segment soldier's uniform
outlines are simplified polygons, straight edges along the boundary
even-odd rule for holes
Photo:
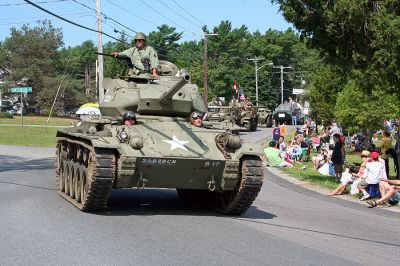
[[[134,69],[141,71],[145,71],[147,72],[154,68],[158,68],[159,64],[157,52],[156,53],[155,49],[149,46],[147,46],[142,49],[139,50],[138,48],[134,47],[128,49],[120,53],[121,55],[125,55],[129,57],[131,59]]]

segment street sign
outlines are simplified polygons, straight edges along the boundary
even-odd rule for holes
[[[304,94],[304,89],[293,89],[293,94],[295,95],[300,94]]]
[[[11,92],[14,93],[25,93],[32,92],[32,87],[17,87],[15,88],[11,88]]]

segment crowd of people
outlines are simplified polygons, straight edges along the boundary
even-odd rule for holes
[[[374,134],[375,142],[381,135],[379,148],[375,146],[373,139],[368,137],[369,132],[359,132],[346,139],[340,126],[334,122],[328,127],[319,128],[322,133],[318,136],[314,129],[306,123],[302,131],[298,130],[293,140],[285,142],[286,132],[286,124],[276,125],[273,129],[269,147],[264,150],[265,155],[264,160],[266,165],[273,167],[293,167],[293,162],[306,159],[303,155],[309,155],[311,150],[315,150],[315,155],[311,158],[313,169],[324,175],[329,175],[339,183],[336,189],[329,193],[330,196],[340,195],[344,193],[347,187],[350,186],[349,194],[360,194],[360,200],[365,201],[372,207],[386,205],[391,201],[396,203],[400,201],[400,173],[399,169],[400,147],[400,118],[395,122],[385,121],[384,129]],[[347,151],[351,150],[350,146],[355,152],[360,152],[361,162],[350,165],[346,160]],[[394,167],[395,175],[393,180],[389,180],[389,167]],[[303,165],[302,170],[307,166]]]

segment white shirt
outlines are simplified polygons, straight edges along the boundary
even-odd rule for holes
[[[364,175],[366,183],[371,184],[378,184],[382,178],[383,176],[384,166],[381,162],[377,161],[372,161],[374,162],[370,162],[366,163],[365,172],[364,170]]]

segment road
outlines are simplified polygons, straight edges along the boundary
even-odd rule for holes
[[[0,265],[64,265],[68,264],[91,265],[360,265],[400,265],[400,222],[398,214],[378,209],[369,209],[361,205],[327,197],[296,186],[266,171],[264,186],[253,205],[242,217],[231,217],[220,215],[210,210],[188,204],[180,200],[174,190],[157,189],[139,190],[133,189],[117,190],[112,193],[108,210],[94,214],[80,212],[56,194],[54,175],[54,149],[19,147],[0,145],[0,229]]]

